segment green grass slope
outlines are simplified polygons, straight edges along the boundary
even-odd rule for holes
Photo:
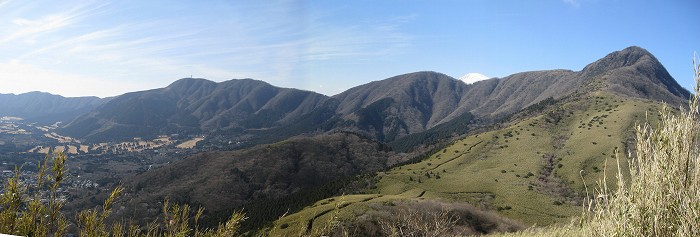
[[[587,95],[567,98],[527,115],[522,114],[485,132],[464,137],[420,162],[397,167],[377,174],[379,180],[375,189],[369,190],[367,195],[349,195],[319,202],[312,206],[278,220],[274,229],[281,230],[280,225],[285,224],[284,232],[289,234],[310,231],[308,223],[322,220],[332,214],[350,219],[355,218],[374,203],[387,203],[410,200],[432,199],[444,202],[466,203],[496,212],[501,215],[517,220],[527,225],[549,225],[555,223],[565,223],[581,212],[581,201],[586,192],[585,185],[593,192],[592,188],[604,175],[613,176],[617,171],[614,158],[616,148],[620,157],[627,157],[628,146],[634,133],[633,126],[637,123],[646,121],[655,122],[661,106],[659,102],[617,96],[603,92],[594,92]],[[626,159],[621,159],[623,170],[627,170]]]

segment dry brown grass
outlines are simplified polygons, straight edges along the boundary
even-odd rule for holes
[[[176,147],[182,149],[191,149],[195,147],[198,142],[204,140],[204,138],[202,137],[196,137],[196,138],[189,140],[177,145]]]

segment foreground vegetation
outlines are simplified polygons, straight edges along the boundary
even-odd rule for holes
[[[144,228],[132,224],[116,223],[108,225],[106,221],[111,212],[115,200],[123,191],[122,187],[115,188],[101,207],[81,211],[77,216],[73,226],[61,212],[64,202],[58,195],[59,186],[64,179],[66,155],[60,152],[47,157],[45,161],[38,166],[38,175],[36,183],[28,184],[26,180],[21,180],[19,169],[15,172],[15,176],[7,180],[3,186],[4,190],[0,199],[0,233],[24,236],[65,236],[69,233],[75,233],[81,236],[95,237],[102,236],[128,236],[133,237],[148,236],[234,236],[238,230],[241,222],[245,220],[245,215],[241,212],[234,213],[227,222],[223,223],[214,229],[200,229],[197,223],[203,213],[203,209],[199,209],[194,215],[194,219],[190,221],[191,215],[189,205],[171,205],[166,201],[163,207],[163,216],[162,223],[155,222]]]

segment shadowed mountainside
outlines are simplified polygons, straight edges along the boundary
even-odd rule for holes
[[[138,211],[138,218],[154,217],[161,214],[158,202],[167,197],[172,200],[181,203],[195,203],[204,207],[211,213],[215,213],[240,207],[255,199],[278,199],[294,193],[358,174],[380,170],[398,161],[400,157],[390,151],[387,146],[351,133],[335,133],[311,137],[294,138],[270,145],[262,145],[241,151],[207,152],[188,157],[181,161],[136,176],[125,182],[133,190],[128,196],[124,205]],[[287,208],[278,210],[274,217],[282,215]],[[129,210],[115,213],[121,216],[130,214]],[[249,215],[255,216],[254,210]]]
[[[289,123],[301,115],[308,113],[316,108],[327,99],[325,96],[312,92],[275,87],[261,81],[247,79],[226,81],[221,83],[200,79],[181,79],[164,88],[125,94],[78,118],[66,126],[62,131],[70,136],[101,140],[147,136],[174,133],[197,133],[237,129],[264,129]]]

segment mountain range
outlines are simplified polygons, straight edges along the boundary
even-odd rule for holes
[[[607,55],[578,71],[552,70],[517,73],[503,78],[493,78],[468,84],[444,74],[427,71],[404,74],[358,86],[331,97],[308,91],[276,87],[264,82],[250,79],[232,80],[218,83],[202,79],[185,78],[159,89],[129,93],[109,99],[47,97],[74,112],[72,121],[59,130],[60,134],[93,141],[119,140],[173,133],[186,134],[207,134],[209,138],[245,138],[255,146],[244,150],[202,152],[125,180],[129,191],[119,215],[134,218],[135,209],[144,208],[151,217],[159,215],[157,204],[165,198],[206,207],[211,218],[226,217],[234,209],[247,207],[255,229],[264,225],[287,226],[291,234],[309,230],[315,220],[339,206],[348,210],[349,215],[371,216],[370,210],[388,209],[396,203],[427,199],[441,202],[445,200],[469,203],[528,224],[550,224],[567,218],[576,211],[586,182],[593,183],[601,178],[607,158],[621,147],[627,151],[633,125],[648,112],[659,108],[661,101],[677,106],[685,104],[690,94],[671,77],[661,63],[649,51],[633,46]],[[50,116],[50,109],[38,114],[39,107],[8,105],[6,114],[31,115],[36,118]],[[8,104],[23,95],[0,97],[0,103]],[[349,177],[368,173],[370,178],[348,181]],[[429,148],[406,152],[426,144]],[[288,216],[275,220],[288,211]]]
[[[233,135],[267,136],[266,131],[294,131],[280,138],[318,131],[347,130],[365,133],[381,141],[390,142],[410,134],[423,132],[467,113],[474,115],[475,121],[490,123],[548,98],[556,99],[596,87],[627,96],[656,100],[666,100],[670,103],[682,102],[689,95],[688,91],[678,85],[653,55],[640,47],[630,47],[620,51],[614,52],[578,71],[564,70],[552,70],[517,73],[503,78],[494,78],[467,84],[441,73],[425,71],[405,74],[358,86],[331,97],[308,91],[276,87],[264,82],[249,79],[233,80],[217,83],[202,79],[181,79],[164,88],[124,94],[107,101],[94,100],[95,108],[79,116],[60,131],[68,136],[99,141],[114,139],[127,139],[157,134],[200,134],[223,133]]]

